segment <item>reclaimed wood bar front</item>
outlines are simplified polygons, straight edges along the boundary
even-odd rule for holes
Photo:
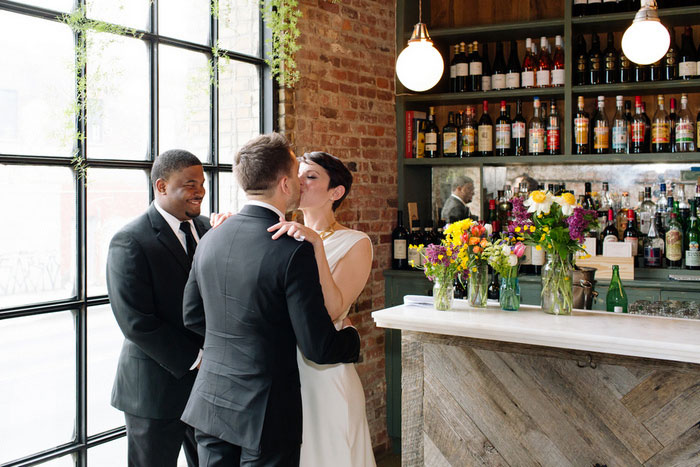
[[[402,330],[402,466],[532,466],[700,466],[700,321],[575,310],[572,316],[550,316],[533,306],[523,306],[518,313],[503,312],[496,307],[479,310],[469,308],[465,301],[456,300],[453,312],[439,312],[427,307],[402,305],[372,313],[377,326]]]

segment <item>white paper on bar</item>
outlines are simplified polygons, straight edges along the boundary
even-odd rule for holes
[[[610,257],[632,257],[632,244],[627,242],[603,242],[603,256]]]

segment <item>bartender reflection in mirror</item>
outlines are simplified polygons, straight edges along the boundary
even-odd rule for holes
[[[441,212],[441,217],[450,223],[470,217],[470,211],[467,204],[471,202],[474,194],[474,183],[472,179],[466,176],[459,176],[451,183],[451,194],[446,200]]]

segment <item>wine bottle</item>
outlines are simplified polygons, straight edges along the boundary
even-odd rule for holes
[[[663,95],[657,95],[657,109],[654,115],[652,125],[651,148],[653,153],[669,152],[670,148],[670,122],[667,114],[664,108],[664,99]]]
[[[587,4],[587,0],[573,0],[573,4],[572,15],[575,16],[584,16],[586,13]]]
[[[627,83],[632,81],[632,62],[627,58],[622,49],[620,49],[619,56],[619,83]]]
[[[439,157],[439,129],[435,121],[435,108],[430,106],[429,111],[428,119],[426,123],[425,136],[425,157],[430,158],[434,158]]]
[[[550,111],[547,117],[546,134],[546,151],[547,155],[559,155],[561,151],[561,120],[556,107],[556,103],[555,99],[550,99]]]
[[[487,222],[491,225],[492,229],[492,234],[496,236],[500,233],[501,229],[500,224],[497,213],[496,206],[496,199],[489,199],[489,207],[487,217]]]
[[[589,137],[589,119],[588,115],[584,110],[584,100],[583,96],[578,96],[578,109],[573,122],[573,154],[590,154]]]
[[[413,269],[419,269],[421,266],[421,257],[420,250],[416,248],[410,248],[410,246],[417,246],[424,244],[423,237],[420,226],[420,220],[414,218],[411,222],[411,230],[409,234],[408,241],[409,248],[407,254],[409,267]]]
[[[488,100],[483,100],[483,112],[478,125],[478,151],[481,156],[493,156],[493,124],[488,112]]]
[[[515,89],[520,87],[520,79],[521,69],[519,60],[518,55],[517,42],[514,40],[510,40],[510,53],[508,62],[507,66],[506,81],[506,87],[509,89]]]
[[[638,256],[639,252],[639,239],[640,237],[639,232],[636,226],[635,216],[635,212],[632,208],[627,211],[627,225],[624,231],[623,238],[624,242],[632,245],[632,256]]]
[[[628,313],[628,303],[627,296],[621,281],[619,273],[619,265],[613,265],[613,272],[609,287],[606,296],[606,309],[608,312],[623,313]]]
[[[583,35],[578,35],[575,52],[576,56],[576,70],[574,76],[574,85],[584,85],[589,84],[588,79],[589,79],[588,70],[588,61],[587,46]]]
[[[475,117],[475,110],[473,106],[468,106],[466,110],[466,114],[462,124],[461,135],[462,140],[460,157],[470,157],[476,155],[477,147],[477,127]]]
[[[588,83],[595,85],[600,84],[602,71],[602,54],[600,48],[600,42],[598,34],[594,32],[592,35],[592,45],[588,55],[588,66],[589,74]]]
[[[593,15],[600,14],[601,4],[602,4],[602,0],[588,0],[588,3],[586,13],[588,15]]]
[[[645,153],[649,152],[649,146],[648,144],[649,138],[646,131],[645,121],[642,114],[641,97],[639,96],[635,96],[635,114],[633,118],[631,133],[631,148],[630,146],[631,153]]]
[[[618,11],[618,1],[620,0],[603,0],[602,3],[601,9],[601,13],[606,14],[613,13]]]
[[[555,49],[553,54],[551,70],[551,86],[558,87],[564,86],[565,80],[565,53],[563,47],[562,37],[558,34],[555,38]]]
[[[502,99],[500,106],[500,114],[496,121],[495,128],[495,156],[507,156],[511,154],[511,123],[506,114],[506,101]]]
[[[528,127],[528,153],[531,155],[544,155],[546,145],[545,128],[545,124],[540,115],[540,101],[538,97],[534,97],[533,106],[533,116]]]
[[[478,41],[473,41],[472,44],[473,51],[472,54],[472,59],[469,64],[469,71],[470,89],[473,91],[482,91],[482,84],[483,64],[481,56],[479,54],[478,45]]]
[[[607,45],[605,51],[603,52],[604,56],[604,63],[603,82],[607,84],[612,84],[617,82],[619,75],[618,65],[619,59],[617,52],[614,45],[614,36],[612,32],[608,32],[607,37]]]
[[[627,148],[627,154],[631,153],[632,137],[632,132],[633,116],[631,112],[631,101],[627,100],[624,102],[625,106],[625,120],[627,123],[627,139],[628,143]]]
[[[612,123],[612,152],[616,154],[623,154],[627,152],[628,142],[628,128],[623,111],[623,96],[619,95],[616,98],[616,111]]]
[[[499,41],[496,44],[496,50],[491,78],[491,86],[493,90],[498,90],[505,89],[507,86],[506,80],[507,72],[503,49],[503,43]]]
[[[601,243],[610,242],[616,242],[619,240],[618,235],[618,230],[615,225],[615,219],[612,208],[609,208],[607,214],[607,223],[601,235]]]
[[[593,129],[593,152],[596,154],[607,154],[610,150],[610,125],[605,114],[605,101],[604,96],[598,96],[598,102],[597,111],[592,121]]]
[[[535,67],[534,58],[532,54],[532,41],[529,37],[526,40],[526,49],[524,58],[522,63],[521,80],[521,87],[526,88],[530,88],[535,86]]]
[[[681,79],[691,79],[695,77],[697,73],[697,63],[696,52],[693,44],[692,31],[691,26],[686,26],[683,34],[678,66],[678,74]]]
[[[670,137],[669,152],[676,152],[675,144],[676,138],[676,129],[678,117],[676,113],[676,99],[671,97],[670,102],[669,123]]]
[[[491,280],[487,289],[487,298],[490,300],[499,300],[500,294],[500,282],[498,273],[489,266],[488,268],[490,272],[491,276]]]
[[[459,55],[459,44],[455,44],[457,45],[451,46],[453,54],[452,58],[450,62],[450,75],[449,88],[449,92],[457,92],[457,64],[456,60]]]
[[[678,114],[675,132],[675,148],[676,152],[688,152],[695,151],[695,129],[694,120],[687,108],[688,98],[687,94],[683,93],[681,97],[681,109]]]
[[[685,269],[696,270],[700,269],[700,227],[696,213],[696,209],[695,200],[690,200],[690,215],[687,229],[686,230],[684,245],[685,245]]]
[[[637,63],[633,63],[633,78],[635,82],[643,82],[648,81],[648,73],[649,69],[648,65],[644,65]]]
[[[454,118],[454,112],[448,112],[448,120],[442,131],[442,153],[443,157],[458,157],[458,145],[460,129],[455,123]]]
[[[398,270],[403,269],[409,269],[408,259],[407,255],[408,249],[407,245],[409,234],[403,225],[403,213],[400,209],[397,214],[397,227],[392,232],[392,269]]]
[[[673,80],[678,78],[678,49],[677,45],[675,41],[675,32],[673,27],[670,27],[669,30],[671,39],[669,48],[666,53],[663,60],[664,68],[664,80]]]
[[[456,88],[457,92],[465,92],[469,91],[469,81],[468,77],[469,73],[469,68],[466,45],[463,41],[459,45],[459,53],[457,57],[456,64],[456,75],[457,79]]]
[[[511,129],[512,144],[511,145],[513,155],[518,156],[526,155],[526,136],[527,132],[526,127],[526,122],[522,114],[522,102],[519,98],[516,103],[516,114],[512,122]]]
[[[670,219],[668,228],[665,234],[665,250],[666,266],[669,268],[680,268],[682,264],[683,240],[683,230],[675,212],[670,212]]]
[[[484,43],[483,45],[482,66],[482,91],[488,91],[492,90],[492,73],[488,49],[488,44]]]
[[[645,124],[645,131],[647,153],[651,151],[651,121],[647,114],[646,109],[646,103],[642,101],[641,106],[642,114],[641,114]]]
[[[536,77],[536,83],[537,87],[549,87],[551,84],[551,67],[552,67],[550,55],[548,51],[548,39],[543,35],[540,40],[540,51],[538,59]]]
[[[659,81],[663,79],[663,58],[655,62],[650,65],[648,69],[648,77],[649,81]]]
[[[621,206],[617,213],[616,218],[616,226],[618,233],[620,241],[624,241],[624,231],[626,230],[628,222],[628,212],[631,208],[630,204],[629,193],[627,192],[623,192]]]

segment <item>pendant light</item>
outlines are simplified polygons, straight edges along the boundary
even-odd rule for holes
[[[645,65],[657,62],[664,56],[668,49],[670,42],[670,36],[668,30],[661,24],[658,14],[658,9],[656,0],[641,0],[641,8],[636,14],[632,24],[625,32],[622,39],[622,49],[625,56],[634,63]]]
[[[396,63],[396,73],[401,83],[408,89],[419,92],[428,90],[435,86],[442,76],[444,69],[444,62],[440,53],[434,46],[428,32],[427,27],[422,21],[422,0],[419,0],[419,22],[414,27],[412,35],[408,42],[408,46],[399,54]]]

